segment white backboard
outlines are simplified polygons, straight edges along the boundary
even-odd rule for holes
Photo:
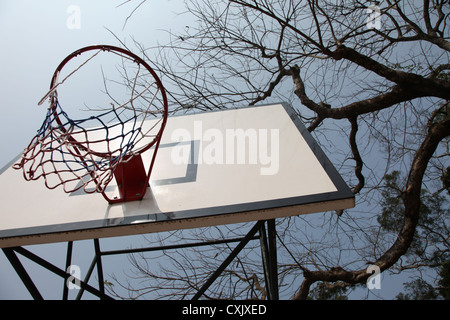
[[[354,207],[354,196],[331,163],[303,125],[293,109],[285,103],[275,104],[169,117],[160,145],[150,180],[150,185],[144,200],[110,205],[99,193],[88,194],[80,190],[67,195],[60,187],[49,191],[41,180],[26,182],[21,171],[10,168],[14,161],[0,171],[0,247],[4,247],[138,234],[260,220]],[[150,159],[153,151],[149,149],[148,154],[143,154],[144,163]],[[113,194],[117,188],[112,182],[108,189]]]

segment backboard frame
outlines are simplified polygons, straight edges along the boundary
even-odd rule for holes
[[[286,112],[301,135],[318,160],[336,188],[336,191],[309,195],[244,203],[240,203],[223,206],[154,213],[150,214],[126,216],[118,218],[110,218],[49,225],[1,230],[1,215],[0,219],[0,248],[26,245],[123,236],[211,226],[273,219],[310,213],[321,212],[351,208],[355,206],[355,199],[353,194],[334,166],[308,131],[292,107],[287,103],[282,102],[269,105],[281,105]],[[269,106],[267,103],[263,105],[242,107],[241,108],[213,111],[214,112],[225,112],[229,110],[237,110],[249,108],[263,108]],[[0,170],[0,183],[2,174],[9,169],[12,162]],[[191,164],[190,170],[197,170],[195,165]],[[160,150],[164,148],[164,142],[160,142]]]

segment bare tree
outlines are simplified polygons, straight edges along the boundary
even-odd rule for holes
[[[187,12],[197,18],[198,26],[186,26],[183,34],[168,33],[170,42],[159,48],[156,64],[163,74],[173,103],[188,109],[206,110],[246,104],[253,105],[262,102],[289,100],[345,177],[357,197],[356,209],[332,214],[278,220],[278,236],[281,256],[279,274],[283,289],[295,299],[306,299],[314,284],[321,283],[331,288],[345,288],[366,282],[369,276],[367,265],[376,265],[383,271],[434,266],[428,256],[437,246],[442,261],[449,258],[449,238],[447,196],[441,182],[448,167],[448,154],[450,81],[449,1],[441,0],[408,1],[392,0],[375,2],[361,1],[282,0],[262,1],[202,1],[186,2]],[[211,289],[208,297],[265,297],[262,284],[261,270],[250,253],[226,272],[220,285],[235,283],[234,291],[226,293],[217,286]],[[423,252],[406,256],[416,238],[426,236],[417,230],[426,225],[420,223],[425,192],[442,198],[435,214],[444,225],[434,239],[423,246]],[[204,276],[193,277],[192,256],[196,256],[199,266],[210,267],[215,264],[207,252],[182,252],[183,262],[176,260],[185,272],[166,278],[161,274],[152,273],[149,278],[163,281],[166,290],[171,282],[184,281],[186,290],[195,290],[196,286],[186,280],[198,283]],[[379,224],[385,192],[395,190],[400,210],[398,228],[387,230]],[[385,175],[396,170],[401,173],[394,188],[386,183]],[[143,54],[154,60],[150,53],[156,50],[137,43]],[[238,282],[245,283],[246,292],[237,290]],[[288,286],[287,282],[296,283],[296,287]]]

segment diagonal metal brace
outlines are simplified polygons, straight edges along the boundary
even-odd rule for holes
[[[202,287],[198,291],[193,297],[192,300],[198,300],[210,286],[220,275],[225,269],[234,259],[247,244],[254,236],[260,229],[264,222],[265,221],[258,221],[255,225],[235,248],[219,267],[210,277]]]
[[[80,280],[71,276],[66,272],[22,247],[15,247],[13,248],[3,249],[8,258],[12,257],[13,261],[17,263],[18,259],[16,255],[15,257],[14,251],[20,254],[38,264],[50,271],[58,275],[67,280],[69,276],[73,278],[79,284],[81,288],[97,296],[102,299],[112,300],[111,297],[103,293],[99,290]],[[37,290],[30,278],[31,284],[21,274],[22,281],[27,281],[27,283],[24,282],[28,289],[33,296],[33,298],[39,298],[40,294],[35,292],[34,293],[34,289]],[[19,270],[20,271],[20,266],[24,267],[20,263]],[[33,291],[32,293],[30,290],[30,287]],[[25,269],[22,270],[26,273]],[[15,267],[19,265],[13,265]]]

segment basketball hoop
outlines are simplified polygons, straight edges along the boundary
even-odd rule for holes
[[[165,90],[157,75],[143,59],[125,49],[107,45],[94,45],[79,49],[68,56],[59,64],[51,81],[50,90],[39,103],[49,100],[49,105],[46,117],[41,127],[24,152],[20,161],[14,165],[14,169],[21,169],[26,180],[44,179],[46,187],[52,189],[61,186],[67,194],[82,189],[87,193],[100,192],[109,203],[115,203],[142,199],[148,187],[151,172],[168,115],[168,106]],[[85,85],[90,92],[92,87],[88,80],[93,79],[93,74],[88,65],[98,63],[99,57],[106,54],[115,55],[105,60],[120,59],[118,63],[106,71],[116,72],[116,78],[107,78],[104,65],[100,64],[102,78],[101,91],[106,98],[99,102],[100,106],[83,105],[88,107],[89,116],[74,121],[67,110],[63,110],[57,90],[66,82],[70,82],[86,68],[84,79],[77,78],[70,86],[71,90]],[[115,197],[107,194],[107,188],[114,177],[119,191]],[[63,68],[75,63],[77,67],[72,70],[59,82]],[[142,157],[148,151],[151,160],[145,169]],[[74,60],[78,60],[83,56],[83,63]],[[73,97],[84,96],[83,92]],[[113,91],[109,86],[115,86]]]

